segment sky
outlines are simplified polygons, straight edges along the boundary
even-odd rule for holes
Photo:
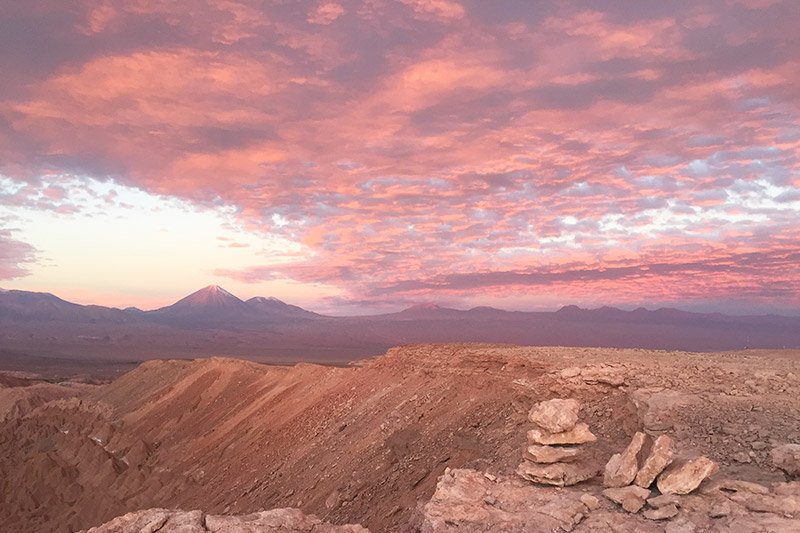
[[[800,314],[800,6],[795,0],[614,1],[356,0],[344,2],[268,0],[32,0],[5,5],[0,19],[0,288],[48,291],[75,302],[148,309],[166,305],[205,285],[218,284],[240,297],[271,296],[320,312],[347,314],[393,311],[422,302],[465,308],[482,305],[521,310],[558,309],[561,305],[677,308],[738,314]]]

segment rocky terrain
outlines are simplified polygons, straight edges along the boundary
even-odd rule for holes
[[[45,383],[17,372],[0,380],[0,522],[1,531],[274,531],[465,531],[648,531],[669,533],[715,531],[797,531],[800,526],[800,352],[753,351],[706,354],[599,348],[547,348],[481,344],[404,345],[345,369],[305,364],[283,368],[224,358],[149,361],[109,384]]]

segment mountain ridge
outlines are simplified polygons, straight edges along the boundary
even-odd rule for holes
[[[151,357],[221,355],[249,358],[257,361],[286,363],[304,361],[341,364],[371,356],[394,345],[425,342],[488,342],[540,346],[582,346],[700,351],[800,348],[800,317],[777,315],[732,316],[719,313],[697,313],[670,308],[624,310],[608,306],[588,310],[569,304],[556,311],[512,311],[483,307],[461,310],[430,304],[417,305],[395,313],[345,317],[323,315],[268,297],[254,297],[245,301],[218,286],[210,285],[170,305],[150,311],[77,305],[48,294],[19,291],[0,292],[0,338],[4,347],[16,354],[81,358],[145,360]]]

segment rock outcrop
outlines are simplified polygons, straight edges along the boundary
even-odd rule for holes
[[[684,533],[717,532],[721,533],[758,532],[795,533],[800,523],[800,482],[777,484],[765,494],[748,491],[748,485],[738,485],[741,490],[723,489],[721,483],[687,496],[666,494],[650,497],[651,491],[635,485],[605,489],[602,494],[617,506],[600,500],[592,493],[596,487],[556,489],[528,484],[514,478],[490,478],[478,471],[460,469],[446,472],[439,480],[436,490],[429,502],[419,507],[411,527],[424,533],[457,532],[548,533],[555,531],[590,533],[622,532],[627,533]]]
[[[490,531],[509,533],[523,533],[535,531],[570,531],[583,520],[590,509],[580,500],[580,493],[560,493],[556,496],[552,488],[538,487],[515,480],[493,482],[479,472],[461,469],[445,472],[440,479],[434,494],[428,503],[422,508],[416,524],[421,533],[435,533],[449,531],[457,531],[463,533],[474,533]]]
[[[333,533],[370,533],[360,525],[334,525],[323,522],[312,515],[306,515],[297,509],[285,508],[244,515],[204,515],[200,510],[188,511],[157,509],[152,509],[133,512],[116,518],[100,526],[94,527],[83,533],[171,533],[242,533],[246,532],[259,533],[290,533],[294,532]]]

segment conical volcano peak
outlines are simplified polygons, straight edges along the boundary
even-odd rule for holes
[[[236,298],[235,296],[218,285],[213,284],[205,287],[196,293],[210,293],[219,294],[231,297]]]
[[[236,305],[243,304],[242,300],[217,285],[209,285],[187,296],[174,304],[174,306],[198,308],[205,307],[226,307],[232,305]]]

